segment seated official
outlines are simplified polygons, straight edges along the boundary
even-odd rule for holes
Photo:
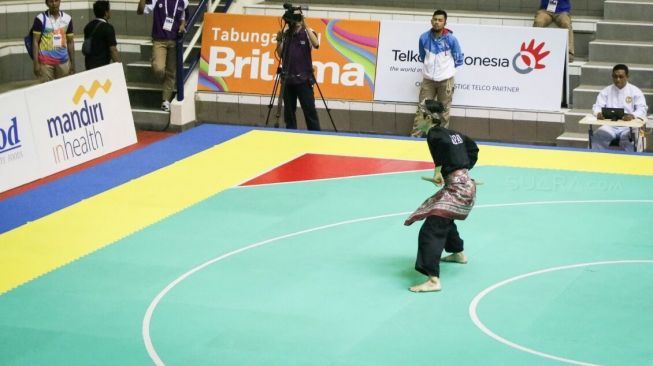
[[[648,109],[645,98],[641,90],[628,82],[629,74],[629,70],[627,66],[623,64],[618,64],[613,67],[612,74],[613,84],[603,89],[599,94],[593,108],[593,113],[599,121],[605,119],[602,113],[602,108],[624,108],[624,121],[631,121],[635,119],[641,119],[645,121]],[[618,127],[603,125],[595,132],[592,144],[592,149],[604,150],[608,149],[613,141],[618,142],[618,146],[623,150],[628,150],[632,151],[635,141],[631,137],[629,127]]]

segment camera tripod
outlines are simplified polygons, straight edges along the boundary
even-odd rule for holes
[[[278,129],[284,96],[286,91],[287,75],[286,70],[290,70],[292,58],[288,56],[289,48],[287,46],[292,40],[295,35],[295,26],[291,23],[289,24],[285,19],[280,34],[284,34],[283,30],[287,27],[289,30],[286,37],[289,38],[283,40],[284,44],[280,54],[279,60],[273,86],[268,105],[268,109],[265,126],[268,126],[271,112],[275,102],[275,98],[278,98],[275,119],[274,127]],[[311,76],[319,92],[320,96],[335,132],[338,132],[330,111],[320,87],[315,77],[313,69],[311,67]],[[280,88],[280,94],[277,97],[277,93]]]

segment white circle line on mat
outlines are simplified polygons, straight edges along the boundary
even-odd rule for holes
[[[230,257],[277,241],[309,233],[322,230],[345,225],[410,214],[413,211],[409,211],[349,220],[331,224],[324,225],[287,234],[269,239],[245,246],[207,261],[191,269],[180,276],[163,288],[152,300],[145,313],[142,323],[142,336],[144,344],[149,356],[155,365],[161,366],[165,364],[156,351],[150,333],[150,326],[155,309],[162,300],[172,289],[192,275],[211,265]],[[575,200],[571,201],[541,201],[478,205],[474,207],[477,209],[482,208],[509,207],[516,206],[543,205],[572,204],[600,204],[629,203],[633,204],[638,203],[653,203],[653,200]]]
[[[500,336],[495,333],[482,323],[477,312],[478,306],[483,298],[493,291],[501,287],[519,280],[530,277],[557,271],[591,266],[621,264],[653,264],[653,260],[615,260],[611,261],[604,261],[581,263],[549,268],[540,270],[516,276],[497,283],[483,290],[474,297],[469,306],[469,315],[475,325],[484,333],[495,340],[517,350],[545,358],[576,365],[590,366],[596,366],[592,363],[556,356],[532,349],[518,344]]]

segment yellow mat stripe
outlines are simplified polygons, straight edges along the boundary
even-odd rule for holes
[[[226,189],[239,184],[304,153],[315,153],[412,160],[431,161],[425,141],[300,134],[271,131],[252,131],[243,135],[125,184],[13,230],[0,236],[0,294],[110,244]],[[653,175],[653,157],[605,154],[492,146],[482,146],[479,164],[518,167],[529,167],[629,174]]]

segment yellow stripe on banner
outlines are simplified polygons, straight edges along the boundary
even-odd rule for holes
[[[291,133],[276,131],[252,131],[144,176],[15,229],[0,236],[0,294],[5,292],[123,238],[228,188],[235,186],[304,153],[316,153],[381,158],[430,161],[429,149],[423,140],[405,140]],[[481,146],[479,164],[515,167],[545,168],[595,172],[607,172],[625,174],[653,175],[653,158],[649,156],[606,154],[594,154],[582,152],[491,146]]]

